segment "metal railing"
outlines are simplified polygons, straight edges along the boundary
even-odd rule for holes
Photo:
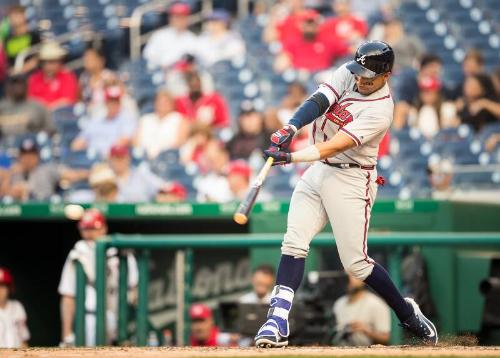
[[[234,248],[279,247],[282,241],[282,234],[268,234],[201,235],[114,235],[109,238],[97,241],[96,246],[96,288],[97,296],[96,325],[96,345],[105,345],[106,339],[106,250],[111,247],[122,249],[139,249],[138,266],[139,272],[137,328],[137,345],[146,345],[147,339],[148,302],[149,258],[149,251],[155,249],[170,249],[177,250],[176,262],[177,302],[177,319],[180,324],[177,328],[178,345],[187,342],[189,331],[188,309],[191,302],[191,287],[193,271],[193,249],[200,248]],[[390,247],[388,265],[389,272],[395,284],[401,288],[401,260],[402,248],[406,246],[485,246],[500,247],[500,233],[410,233],[395,232],[391,233],[376,233],[370,234],[369,242],[371,246],[385,246]],[[318,234],[311,244],[314,247],[334,247],[335,242],[331,234]],[[119,313],[125,312],[127,305],[127,284],[124,278],[120,278]],[[397,319],[392,319],[391,342],[401,342],[401,331],[397,325]],[[126,336],[126,321],[122,316],[119,320],[119,340],[124,340]],[[120,260],[120,273],[127,272],[127,260]],[[77,296],[77,305],[81,305],[82,298]],[[85,278],[77,277],[79,281]],[[83,322],[76,322],[77,326]],[[83,330],[78,328],[77,333]]]
[[[81,39],[84,41],[91,41],[96,44],[100,43],[102,39],[102,35],[100,33],[93,31],[89,29],[83,29],[77,32],[70,32],[54,37],[50,38],[46,40],[56,42],[60,44],[63,44],[74,39]],[[27,58],[38,53],[43,45],[43,41],[42,43],[32,46],[20,52],[16,57],[14,65],[14,72],[18,73],[22,70]],[[66,67],[73,70],[83,67],[82,59],[80,58],[67,63],[66,62]]]

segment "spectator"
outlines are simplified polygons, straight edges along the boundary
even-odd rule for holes
[[[149,159],[154,159],[160,152],[171,149],[178,149],[181,145],[185,143],[189,133],[189,123],[179,112],[175,111],[174,99],[168,91],[164,90],[159,90],[156,95],[155,102],[155,112],[146,114],[140,119],[139,126],[135,139],[135,146],[145,150]]]
[[[175,181],[166,184],[162,187],[156,197],[156,201],[160,203],[168,203],[185,202],[188,197],[188,192],[186,188],[180,183]]]
[[[192,346],[203,346],[207,347],[224,346],[236,346],[239,338],[238,334],[232,334],[220,332],[219,328],[215,324],[212,311],[209,307],[203,304],[195,304],[190,307],[189,313],[191,321],[190,329],[191,327],[190,344]]]
[[[493,71],[493,72],[491,77],[494,85],[497,97],[500,97],[500,66]]]
[[[442,71],[442,61],[437,55],[427,54],[422,57],[420,61],[420,67],[418,72],[412,71],[406,71],[400,75],[398,81],[399,85],[395,86],[396,100],[393,123],[393,127],[397,129],[404,128],[407,124],[408,115],[411,109],[411,106],[416,104],[419,96],[419,87],[418,82],[420,78],[430,78],[441,79]]]
[[[95,115],[97,111],[104,110],[105,112],[105,87],[116,80],[116,74],[105,67],[105,59],[103,53],[95,48],[91,47],[86,49],[83,56],[83,65],[84,69],[79,78],[79,82],[81,90],[81,95],[82,101],[87,105],[87,112]]]
[[[230,23],[230,15],[226,10],[219,9],[212,12],[206,19],[204,26],[204,31],[199,39],[196,52],[197,57],[205,67],[209,67],[220,61],[229,61],[243,58],[246,52],[244,43],[240,36],[237,32],[231,31],[229,27]]]
[[[54,124],[50,113],[40,104],[27,98],[27,81],[25,75],[18,75],[9,77],[6,90],[6,98],[0,101],[0,130],[2,136],[19,135],[44,131],[51,134],[55,132]]]
[[[289,40],[300,36],[300,27],[302,20],[302,15],[305,10],[303,0],[277,0],[270,10],[268,22],[263,32],[263,37],[264,41],[271,43],[278,40],[282,45],[288,43]]]
[[[5,52],[2,41],[0,39],[0,97],[3,97],[4,93],[4,85],[7,75],[8,70],[8,66]]]
[[[185,164],[185,165],[194,164],[203,171],[205,169],[203,163],[203,157],[205,153],[206,149],[208,145],[213,139],[213,135],[212,131],[210,127],[204,124],[200,123],[196,124],[196,123],[192,126],[190,134],[185,144],[180,148],[180,152],[181,162]]]
[[[240,113],[238,120],[238,128],[237,132],[227,144],[226,148],[228,149],[231,160],[238,159],[248,159],[253,152],[264,150],[267,143],[268,137],[264,131],[264,122],[262,114],[257,111],[253,108],[243,109]]]
[[[122,103],[123,91],[121,87],[117,86],[112,86],[105,89],[105,98],[107,111],[105,115],[92,118],[85,123],[84,127],[80,133],[71,144],[72,150],[82,150],[86,149],[98,153],[101,157],[105,158],[114,144],[118,144],[128,146],[130,144],[136,128],[136,120],[128,111],[123,108]]]
[[[218,129],[228,126],[230,122],[228,107],[224,97],[217,92],[205,92],[203,87],[199,73],[195,72],[188,72],[184,75],[188,86],[188,95],[177,97],[175,101],[175,109],[191,121],[205,124]]]
[[[270,302],[272,289],[273,289],[275,281],[275,271],[273,267],[268,265],[261,265],[255,269],[252,278],[252,291],[240,297],[239,300],[240,303],[249,304],[269,304]]]
[[[114,203],[119,201],[118,193],[118,181],[116,175],[111,168],[107,163],[99,163],[92,166],[89,177],[89,184],[92,189],[93,193],[93,197],[91,196],[87,201],[103,202]]]
[[[388,344],[390,336],[390,313],[389,308],[384,301],[374,294],[367,290],[363,282],[349,275],[348,278],[347,294],[339,298],[335,303],[333,307],[333,312],[336,319],[336,334],[334,338],[334,344],[345,346],[369,346],[373,344]]]
[[[448,98],[452,100],[456,100],[460,98],[464,95],[463,91],[465,78],[475,75],[485,73],[484,58],[482,54],[479,50],[475,49],[471,49],[467,51],[467,52],[462,63],[462,71],[464,76],[462,80],[458,83],[456,87],[450,90],[448,94]]]
[[[249,165],[243,160],[238,160],[230,163],[228,169],[227,179],[229,186],[231,192],[234,200],[243,200],[249,188],[249,183],[251,175],[251,169]]]
[[[440,200],[444,199],[448,199],[451,197],[453,189],[452,187],[453,177],[453,164],[447,159],[441,159],[443,160],[431,161],[428,166],[427,171],[430,186],[432,190],[432,198]]]
[[[195,53],[197,46],[197,39],[194,33],[189,30],[189,17],[191,10],[188,4],[177,2],[169,8],[169,25],[162,29],[155,31],[145,46],[143,54],[144,58],[151,64],[155,66],[167,68],[173,65],[185,55]]]
[[[223,203],[231,201],[233,197],[227,178],[227,172],[229,161],[229,155],[222,143],[216,140],[212,140],[206,147],[204,158],[204,164],[207,169],[206,173],[198,178],[195,185],[198,191],[198,201],[203,202],[212,202]]]
[[[41,69],[33,73],[30,77],[28,83],[28,96],[33,99],[40,102],[50,109],[54,109],[65,106],[72,105],[77,101],[79,94],[78,82],[74,73],[64,68],[63,62],[66,52],[60,45],[54,42],[47,42],[42,45],[39,56],[41,63]]]
[[[58,289],[58,293],[61,297],[60,303],[61,321],[62,330],[61,335],[61,346],[72,346],[76,343],[73,329],[76,310],[75,304],[76,288],[76,277],[75,262],[81,263],[87,278],[87,283],[85,289],[85,306],[86,310],[85,321],[85,346],[95,346],[96,294],[95,285],[91,283],[95,281],[95,241],[104,237],[108,232],[106,220],[102,213],[96,209],[87,209],[78,223],[79,232],[82,239],[78,241],[70,252],[64,264]],[[109,248],[107,252],[107,294],[106,298],[107,304],[106,319],[107,339],[108,345],[116,338],[117,328],[118,274],[119,259],[118,252],[115,248]],[[135,299],[138,280],[137,264],[133,254],[127,253],[128,271],[128,300],[133,303]]]
[[[132,167],[131,162],[131,158],[128,147],[123,145],[113,145],[110,151],[109,158],[109,164],[116,176],[118,188],[118,201],[127,203],[148,202],[153,200],[165,184],[163,180],[151,172],[146,164],[142,164],[137,167]]]
[[[26,348],[30,337],[30,333],[26,324],[27,316],[23,306],[18,300],[10,299],[10,295],[14,292],[14,283],[12,275],[8,269],[0,267],[0,348]]]
[[[282,72],[291,67],[301,70],[312,72],[323,70],[330,68],[337,58],[347,55],[349,51],[347,45],[340,40],[331,39],[331,36],[323,36],[320,32],[320,14],[313,10],[308,10],[302,14],[302,21],[300,27],[300,35],[288,41],[284,44],[282,53],[277,58],[275,64],[275,71]]]
[[[463,100],[459,101],[458,106],[458,114],[461,122],[472,126],[477,133],[485,124],[498,122],[500,117],[500,107],[491,78],[485,74],[469,75],[465,80],[463,90],[464,95]]]
[[[19,150],[19,154],[17,159],[10,169],[8,174],[8,178],[4,192],[8,196],[12,197],[14,200],[23,201],[31,200],[44,201],[48,200],[52,195],[56,194],[60,182],[64,181],[68,183],[76,182],[87,178],[88,174],[87,170],[72,169],[57,165],[55,162],[41,163],[39,149],[36,143],[33,139],[27,138],[22,141]]]
[[[430,139],[436,135],[441,128],[454,127],[458,125],[456,118],[456,108],[453,103],[444,101],[441,91],[441,83],[439,79],[431,77],[424,77],[419,80],[420,92],[416,107],[413,107],[409,116],[409,125],[417,127],[426,138]]]
[[[9,31],[4,34],[3,41],[8,61],[11,67],[14,65],[17,55],[37,44],[40,42],[40,36],[38,32],[30,29],[26,16],[24,7],[15,5],[11,7],[8,13],[8,19]],[[23,72],[33,69],[36,65],[36,58],[31,58],[25,65]]]
[[[332,0],[331,5],[335,16],[328,19],[321,25],[321,31],[323,36],[330,37],[335,41],[341,41],[351,46],[355,47],[368,35],[368,29],[366,21],[352,13],[351,8],[351,0]]]
[[[266,113],[266,132],[271,133],[287,124],[289,120],[298,107],[303,103],[307,96],[307,89],[301,82],[293,82],[287,87],[287,92],[280,104],[278,108],[270,108]]]
[[[423,44],[418,37],[406,33],[403,24],[400,19],[392,18],[385,21],[383,40],[391,45],[395,53],[395,59],[393,72],[397,72],[409,68],[415,68],[418,60],[424,53],[425,49]]]

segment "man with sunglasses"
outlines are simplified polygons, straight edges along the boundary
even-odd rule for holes
[[[271,137],[272,146],[264,152],[267,157],[274,157],[274,165],[283,165],[295,162],[314,162],[306,171],[297,185],[291,198],[287,229],[282,246],[282,254],[267,319],[256,335],[255,342],[258,347],[282,347],[288,344],[289,327],[288,318],[294,295],[300,285],[311,240],[330,221],[341,261],[347,273],[367,284],[392,308],[401,322],[401,326],[425,343],[436,344],[438,339],[435,327],[422,313],[413,299],[403,298],[384,268],[367,255],[367,235],[371,209],[375,199],[378,184],[383,182],[376,175],[377,156],[379,144],[392,123],[394,106],[388,84],[394,61],[394,52],[388,44],[380,41],[371,41],[363,44],[358,48],[354,59],[336,70],[331,81],[323,84],[298,108],[287,126],[275,132]],[[288,148],[297,130],[311,123],[311,145],[301,150],[291,153]]]

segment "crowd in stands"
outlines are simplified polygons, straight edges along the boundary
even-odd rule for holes
[[[108,69],[102,47],[90,46],[82,53],[83,67],[74,71],[65,65],[67,49],[51,39],[41,41],[42,35],[28,24],[24,7],[12,6],[0,25],[0,75],[2,98],[0,102],[0,196],[5,202],[39,200],[130,202],[156,201],[171,202],[190,200],[205,202],[228,202],[241,198],[256,170],[262,163],[261,152],[268,144],[269,133],[281,127],[317,83],[328,79],[333,68],[350,58],[358,45],[369,39],[383,39],[393,46],[397,57],[392,78],[392,91],[396,104],[393,126],[380,149],[380,157],[395,157],[394,142],[398,142],[400,151],[409,130],[417,130],[419,138],[432,144],[443,130],[467,127],[470,132],[481,139],[480,150],[492,155],[491,163],[498,163],[500,103],[500,70],[485,61],[481,50],[469,48],[462,62],[462,78],[451,88],[442,76],[447,64],[425,46],[425,40],[405,31],[405,26],[392,2],[385,0],[370,2],[347,0],[320,1],[282,0],[267,8],[260,2],[255,2],[250,19],[237,21],[226,9],[216,9],[202,19],[201,32],[191,25],[192,7],[186,2],[175,2],[168,9],[168,25],[154,31],[144,48],[138,72],[153,73],[147,80],[160,84],[150,89],[124,58],[119,70]],[[234,99],[231,93],[244,86],[240,78],[224,83],[227,73],[215,71],[218,65],[243,63],[252,58],[258,62],[254,72],[260,72],[258,60],[266,61],[267,54],[271,54],[271,75],[281,79],[295,73],[278,99],[251,97]],[[267,200],[277,196],[274,187],[284,188],[285,198],[289,196],[294,178],[304,169],[298,165],[297,169],[279,168],[280,173],[286,173],[286,185],[275,184],[260,200]],[[308,131],[303,129],[297,136],[293,149],[307,145]],[[16,63],[16,57],[34,45],[40,49],[20,63]],[[252,21],[260,30],[259,39],[250,41],[253,35],[243,21]],[[264,49],[263,56],[254,50],[255,42]],[[437,189],[430,176],[425,185]],[[254,76],[241,70],[239,77]]]

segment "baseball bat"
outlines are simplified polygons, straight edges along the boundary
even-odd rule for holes
[[[273,164],[274,158],[269,157],[257,176],[248,192],[245,197],[240,204],[237,210],[233,215],[233,219],[237,224],[243,225],[247,223],[249,215],[252,210],[259,192],[268,173]]]

